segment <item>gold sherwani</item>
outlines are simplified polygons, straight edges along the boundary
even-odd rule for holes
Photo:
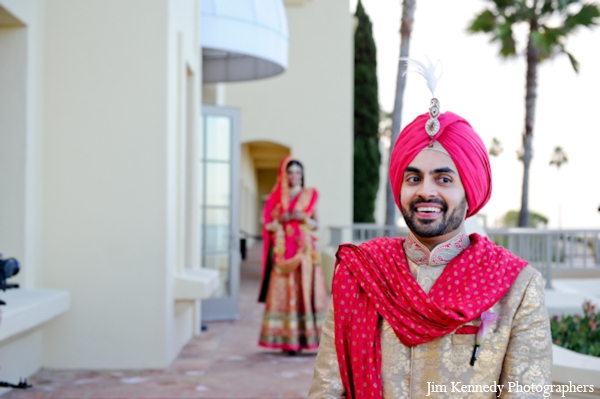
[[[539,272],[526,265],[503,298],[490,309],[499,316],[481,346],[475,366],[469,364],[475,343],[475,334],[450,334],[426,343],[413,347],[403,345],[387,322],[380,318],[383,393],[385,399],[440,398],[496,398],[496,392],[480,392],[485,389],[504,384],[500,398],[538,398],[542,394],[519,391],[516,383],[522,385],[549,385],[552,359],[552,347],[549,321],[544,301],[543,280]],[[448,263],[453,258],[469,245],[469,237],[463,232],[450,240],[435,247],[431,252],[410,234],[403,247],[413,275],[425,292],[429,291]],[[346,397],[340,376],[334,338],[334,311],[331,305],[323,328],[318,355],[315,364],[313,382],[309,395],[309,399],[341,398]],[[467,324],[479,326],[481,322],[479,318]]]

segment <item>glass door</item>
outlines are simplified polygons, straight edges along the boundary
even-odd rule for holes
[[[203,105],[200,126],[200,175],[201,253],[203,267],[217,270],[220,278],[218,287],[212,297],[202,301],[202,310],[201,317],[203,321],[231,319],[239,318],[238,304],[240,271],[239,234],[239,192],[239,109]]]

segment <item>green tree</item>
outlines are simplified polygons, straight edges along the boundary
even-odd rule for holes
[[[357,223],[370,223],[374,222],[375,201],[379,184],[379,174],[381,159],[378,142],[379,119],[378,86],[376,70],[376,49],[372,34],[372,24],[362,5],[361,1],[359,0],[355,14],[357,22],[354,39],[355,49],[354,72],[354,140],[354,201],[353,220]]]
[[[391,154],[400,131],[403,105],[403,99],[406,83],[407,62],[402,60],[409,57],[410,42],[414,21],[414,15],[416,7],[416,0],[403,0],[402,5],[402,12],[400,34],[401,34],[400,51],[400,59],[398,65],[396,91],[395,101],[392,116],[392,130],[390,151],[390,155],[389,159],[391,159]],[[396,206],[394,197],[389,180],[386,186],[386,225],[395,225]]]
[[[528,202],[529,172],[532,155],[532,143],[537,92],[537,70],[540,63],[558,54],[567,55],[576,73],[579,67],[577,59],[565,49],[566,39],[581,27],[590,27],[597,24],[597,19],[600,15],[600,9],[596,3],[590,3],[580,0],[486,0],[491,5],[475,17],[468,29],[472,33],[486,33],[492,36],[492,41],[500,42],[500,55],[505,58],[517,55],[514,32],[518,25],[527,26],[526,64],[525,128],[523,135],[523,174],[521,207],[518,226],[525,227],[529,221]]]
[[[547,226],[548,222],[548,218],[541,214],[531,211],[529,214],[529,219],[527,225],[522,227],[543,227]],[[511,210],[506,213],[502,218],[502,223],[503,227],[517,227],[519,219],[519,211]]]

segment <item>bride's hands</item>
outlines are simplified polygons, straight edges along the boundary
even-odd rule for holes
[[[280,215],[278,219],[279,223],[285,223],[291,220],[290,217],[291,216],[289,212],[285,211]]]
[[[293,211],[291,214],[291,220],[303,221],[306,219],[306,215],[304,212],[300,211]]]
[[[294,210],[296,211],[288,212],[284,212],[279,216],[278,221],[278,222],[282,224],[291,221],[295,220],[298,221],[303,222],[307,220],[307,216],[305,212]]]

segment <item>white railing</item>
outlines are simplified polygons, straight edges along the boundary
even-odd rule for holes
[[[406,237],[408,233],[407,227],[387,226],[375,224],[358,223],[351,226],[341,227],[330,227],[330,245],[336,247],[343,243],[351,243],[358,244],[377,237],[381,237],[385,236],[390,237]]]
[[[600,268],[600,230],[595,229],[585,230],[577,230],[571,229],[567,230],[510,228],[511,229],[487,229],[488,237],[497,244],[505,247],[517,255],[529,261],[533,264],[539,263],[547,264],[551,269],[577,269]]]
[[[542,273],[546,280],[547,287],[551,287],[551,270],[574,269],[600,269],[600,229],[577,230],[573,229],[565,230],[518,228],[498,229],[488,228],[486,231],[490,240],[508,249],[518,256],[528,261]],[[407,227],[386,226],[374,224],[356,224],[346,227],[330,227],[331,237],[331,245],[335,247],[345,242],[349,242],[357,244],[379,236],[399,237],[406,236],[408,232]]]

